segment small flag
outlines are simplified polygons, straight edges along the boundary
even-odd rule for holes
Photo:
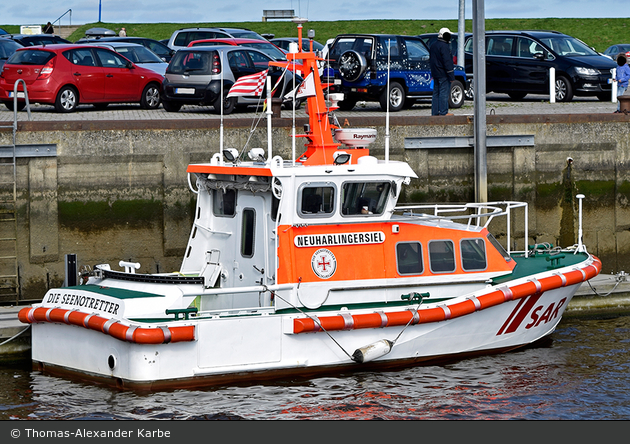
[[[312,97],[316,95],[313,73],[310,73],[297,88],[290,92],[285,95],[285,98],[292,99],[294,95],[297,99],[304,97]]]
[[[264,90],[265,80],[269,71],[267,70],[262,71],[262,72],[240,77],[229,90],[227,97],[238,96],[260,96]]]

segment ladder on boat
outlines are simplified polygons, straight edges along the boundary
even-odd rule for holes
[[[17,239],[17,180],[16,147],[18,101],[18,84],[22,82],[24,89],[23,93],[25,98],[28,115],[28,119],[31,120],[30,106],[25,82],[20,79],[15,82],[13,94],[14,100],[13,105],[14,117],[12,125],[7,125],[0,121],[0,129],[12,129],[12,144],[0,146],[0,303],[11,302],[17,304],[20,297]]]

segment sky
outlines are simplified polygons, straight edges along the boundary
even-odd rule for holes
[[[18,1],[2,0],[0,6],[0,24],[22,25],[43,24],[49,21],[54,22],[63,15],[61,25],[80,25],[99,21],[99,5],[101,21],[109,23],[177,23],[261,21],[263,9],[293,9],[301,17],[314,21],[381,19],[458,19],[459,0],[397,0],[393,2],[384,0],[269,0],[265,1],[255,0],[72,0],[34,0]],[[590,0],[484,0],[485,18],[548,18],[552,17],[591,18],[617,17],[618,9],[602,7],[602,2]],[[472,0],[465,0],[466,19],[472,18]],[[65,14],[71,8],[71,14]]]

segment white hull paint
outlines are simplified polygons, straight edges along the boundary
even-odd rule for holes
[[[123,341],[102,332],[80,326],[51,322],[34,322],[32,359],[47,369],[80,373],[107,380],[113,385],[142,388],[206,385],[215,381],[250,380],[277,372],[311,374],[342,366],[350,370],[360,370],[366,366],[350,359],[356,349],[384,339],[395,342],[390,352],[369,363],[371,369],[375,364],[422,363],[440,359],[513,349],[537,341],[553,332],[570,300],[579,287],[580,283],[503,303],[462,316],[437,322],[420,323],[416,325],[293,334],[293,319],[305,317],[301,313],[219,317],[203,319],[172,321],[171,325],[195,325],[194,341],[160,344],[141,344]],[[339,315],[338,311],[317,312],[318,317]],[[356,314],[373,313],[374,309],[358,309],[348,313]],[[406,307],[396,307],[395,312],[418,308],[414,303]],[[419,313],[436,305],[420,306]],[[449,304],[466,299],[467,296],[450,300]],[[535,297],[535,303],[526,307]]]

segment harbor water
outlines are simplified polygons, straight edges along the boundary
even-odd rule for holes
[[[437,366],[418,366],[379,372],[352,372],[308,379],[287,379],[268,382],[185,390],[146,392],[123,391],[77,380],[54,377],[32,370],[29,356],[0,364],[0,420],[354,420],[483,420],[630,420],[630,315],[589,317],[581,315],[565,317],[551,336],[531,346],[511,352],[456,361]]]

